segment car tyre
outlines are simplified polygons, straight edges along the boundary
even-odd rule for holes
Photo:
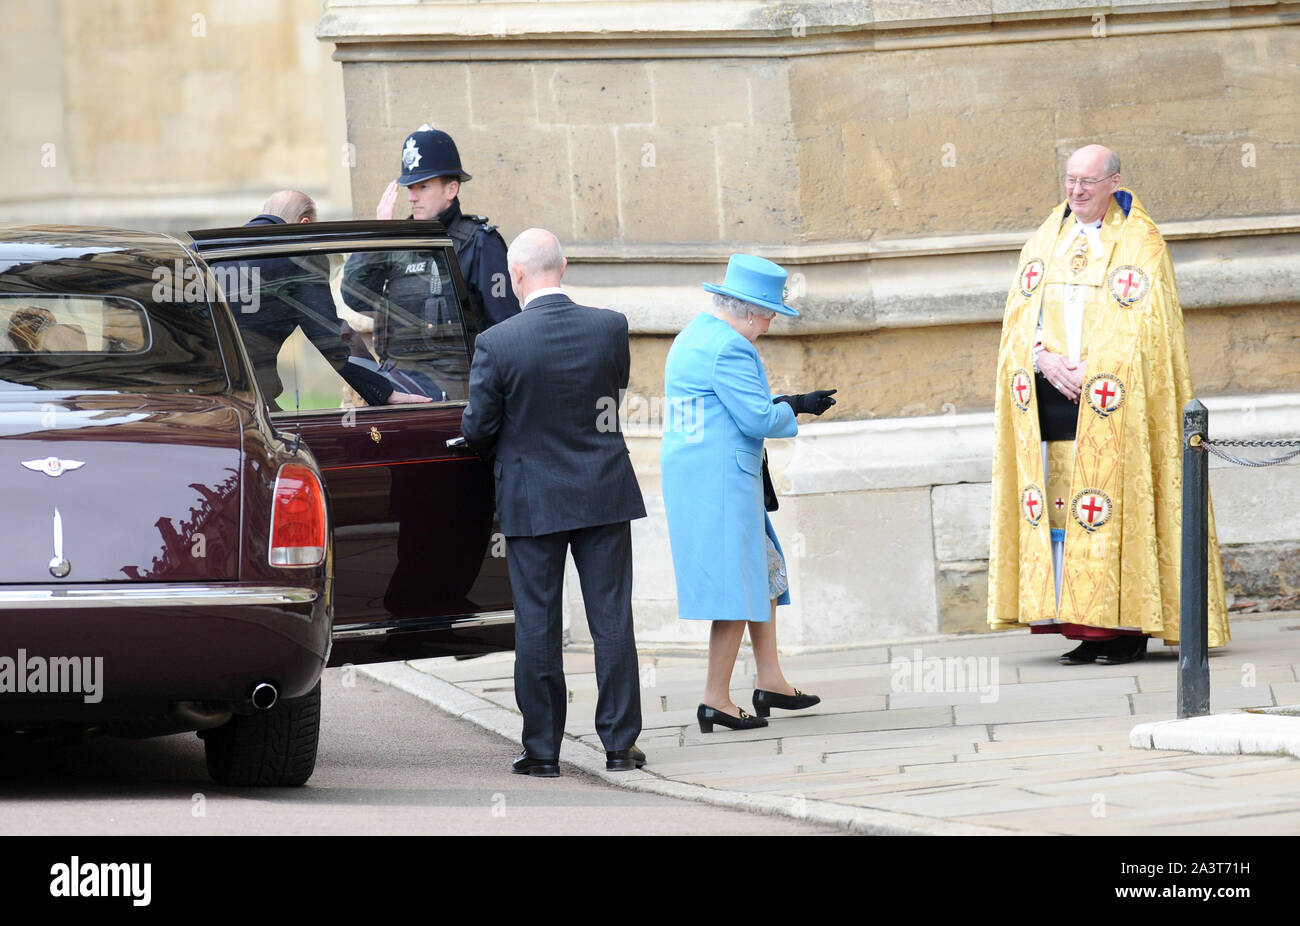
[[[265,787],[292,787],[304,785],[314,771],[319,738],[321,686],[318,680],[312,691],[298,698],[280,700],[272,708],[249,715],[237,715],[224,725],[204,732],[205,752],[209,773],[215,782],[223,785]]]

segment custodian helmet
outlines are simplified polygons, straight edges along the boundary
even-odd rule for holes
[[[401,155],[401,173],[398,179],[399,185],[408,186],[437,176],[454,176],[464,183],[472,177],[462,169],[460,157],[453,139],[445,132],[423,125],[406,138]]]

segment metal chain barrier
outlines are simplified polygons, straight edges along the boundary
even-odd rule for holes
[[[1300,455],[1300,440],[1215,440],[1203,439],[1200,444],[1212,454],[1230,463],[1250,467],[1263,467],[1285,463]],[[1271,459],[1259,460],[1244,459],[1222,450],[1223,447],[1294,447],[1298,449]]]
[[[1177,688],[1178,718],[1186,718],[1210,714],[1210,685],[1208,651],[1208,456],[1203,450],[1233,464],[1250,467],[1263,467],[1283,463],[1300,456],[1300,440],[1209,440],[1206,436],[1209,430],[1208,410],[1199,400],[1193,399],[1184,407],[1182,417],[1183,457],[1179,666]],[[1273,459],[1244,459],[1225,451],[1225,447],[1276,448],[1296,448]]]

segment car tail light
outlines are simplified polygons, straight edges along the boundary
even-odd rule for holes
[[[281,468],[276,481],[271,522],[270,564],[276,566],[314,566],[323,562],[325,557],[327,523],[324,494],[318,478],[310,468],[299,464],[286,464]]]

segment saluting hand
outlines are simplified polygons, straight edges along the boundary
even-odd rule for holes
[[[376,208],[376,218],[382,220],[388,220],[393,218],[396,201],[398,196],[399,186],[395,179],[388,186],[381,197]]]

